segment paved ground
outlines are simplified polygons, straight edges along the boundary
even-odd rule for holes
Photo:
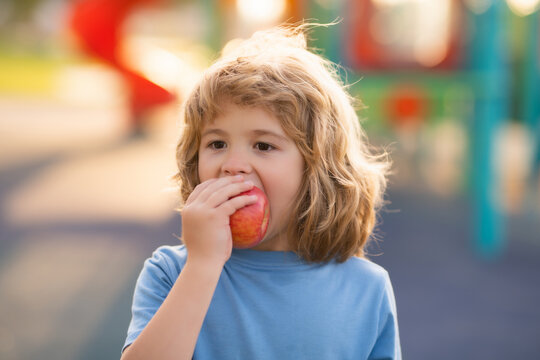
[[[108,109],[67,107],[48,102],[11,99],[0,101],[0,295],[0,358],[5,360],[20,359],[118,359],[130,316],[131,293],[143,260],[160,244],[176,244],[180,221],[174,210],[175,199],[166,178],[174,172],[174,121],[170,116],[149,139],[123,140],[122,112],[114,107]],[[534,210],[514,217],[508,222],[509,244],[502,258],[493,262],[484,262],[475,257],[470,246],[470,206],[465,198],[441,198],[406,186],[391,188],[388,198],[392,203],[383,214],[379,233],[383,240],[371,247],[372,259],[390,270],[397,298],[404,359],[534,359],[540,352],[540,216]]]
[[[509,242],[505,252],[499,260],[491,262],[480,261],[473,253],[470,236],[470,205],[462,199],[441,201],[434,197],[413,191],[409,192],[390,193],[390,197],[400,212],[385,214],[382,229],[386,240],[380,245],[385,254],[375,260],[389,269],[394,284],[398,305],[404,356],[409,359],[536,359],[540,350],[540,288],[538,281],[540,274],[540,242],[538,217],[534,218],[516,217],[508,220]]]

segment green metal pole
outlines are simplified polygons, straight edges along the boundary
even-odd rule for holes
[[[525,18],[527,30],[524,65],[523,84],[523,119],[528,129],[532,133],[534,154],[533,161],[531,165],[533,175],[532,179],[533,186],[537,183],[540,169],[540,65],[539,22],[540,12],[537,11]]]
[[[223,36],[223,22],[222,17],[220,13],[220,7],[219,0],[203,0],[202,2],[204,11],[207,17],[208,21],[208,25],[206,34],[205,39],[206,44],[216,53],[220,51],[223,45],[224,40],[222,34]]]
[[[343,20],[343,11],[346,1],[342,0],[325,1],[323,6],[321,1],[308,0],[308,17],[309,19],[319,23],[330,23],[337,20],[342,20],[338,24],[325,28],[315,28],[313,32],[312,38],[314,38],[314,46],[324,51],[325,57],[335,63],[340,63],[342,59],[342,55],[341,51],[342,45],[342,29],[344,25]]]
[[[475,107],[471,139],[472,151],[472,172],[475,226],[474,247],[478,255],[486,259],[493,259],[498,257],[504,249],[504,219],[498,205],[498,192],[500,188],[493,164],[494,138],[498,129],[506,117],[508,112],[507,51],[504,45],[504,3],[500,1],[494,1],[487,11],[478,15],[474,15],[474,32],[471,46],[472,68],[477,77]]]

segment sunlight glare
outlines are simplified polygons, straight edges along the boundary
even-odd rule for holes
[[[506,0],[509,7],[516,15],[521,16],[525,16],[529,15],[538,10],[540,4],[540,0]]]
[[[177,85],[180,78],[180,70],[182,65],[179,59],[173,54],[165,50],[158,48],[154,48],[153,51],[140,54],[139,70],[144,74],[153,82],[166,88],[171,88]]]
[[[418,33],[414,46],[414,56],[419,63],[427,67],[435,66],[444,60],[448,52],[448,48],[450,37],[451,22],[452,16],[451,2],[448,0],[436,2],[425,2],[419,9],[423,15],[418,16]]]
[[[372,0],[377,9],[373,21],[370,25],[374,36],[379,42],[395,50],[396,54],[401,58],[415,61],[423,66],[430,67],[440,64],[448,54],[454,19],[454,10],[452,0]]]
[[[272,23],[280,20],[284,13],[286,8],[286,4],[285,0],[237,0],[237,10],[245,21],[256,23]]]

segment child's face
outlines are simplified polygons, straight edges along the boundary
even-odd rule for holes
[[[214,178],[242,174],[245,180],[251,180],[255,185],[263,190],[269,199],[270,209],[270,223],[264,241],[254,249],[262,250],[288,250],[285,234],[287,224],[290,218],[292,204],[301,185],[304,166],[304,161],[295,143],[285,133],[276,117],[260,108],[248,107],[241,107],[231,104],[225,104],[220,115],[203,127],[198,162],[199,177],[201,182]]]

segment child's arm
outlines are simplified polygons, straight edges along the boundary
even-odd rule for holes
[[[378,337],[370,355],[367,360],[400,360],[402,359],[397,317],[396,304],[393,290],[388,273],[385,272],[384,285],[384,290],[379,309]]]
[[[191,359],[200,330],[224,265],[230,256],[232,249],[232,241],[229,224],[229,218],[237,209],[255,202],[254,197],[246,196],[232,197],[250,189],[254,185],[243,182],[242,176],[213,179],[199,185],[189,197],[182,212],[183,240],[189,253],[185,265],[168,295],[156,313],[138,337],[123,353],[121,360],[146,359]]]

